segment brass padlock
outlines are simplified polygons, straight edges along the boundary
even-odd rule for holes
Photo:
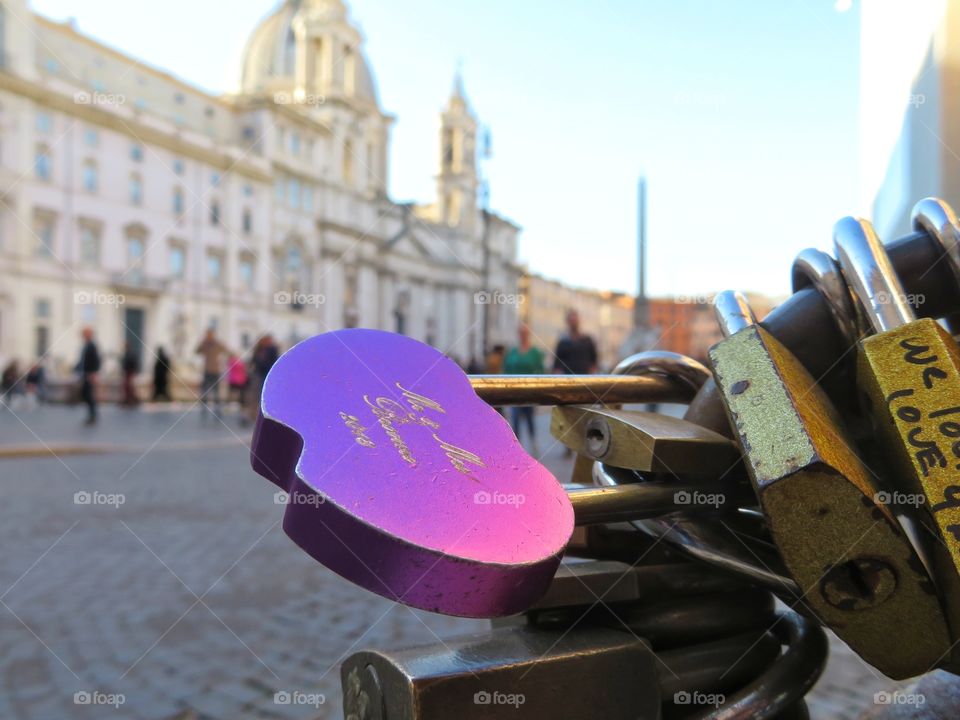
[[[745,462],[780,554],[803,594],[802,602],[866,661],[897,680],[923,673],[935,666],[948,651],[950,634],[930,576],[891,511],[878,500],[879,487],[858,455],[828,397],[802,365],[782,344],[754,322],[744,300],[723,292],[716,303],[727,338],[710,349],[710,359],[727,414],[744,451]]]
[[[945,603],[955,639],[960,636],[960,350],[947,332],[932,318],[918,320],[881,244],[867,222],[846,217],[835,228],[835,240],[841,267],[875,333],[861,342],[858,360],[858,384],[869,416],[873,419],[877,444],[891,460],[895,473],[894,492],[889,496],[892,503],[906,515],[919,511],[935,542],[923,544],[930,549],[932,570]],[[914,222],[919,226],[928,225],[927,205],[920,203]]]

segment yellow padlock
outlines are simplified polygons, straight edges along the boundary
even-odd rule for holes
[[[945,607],[954,640],[960,638],[960,351],[950,335],[932,318],[917,319],[912,306],[923,300],[906,296],[883,247],[868,222],[847,217],[836,225],[834,238],[840,266],[875,334],[860,342],[856,380],[868,414],[873,420],[876,444],[891,461],[893,492],[885,493],[887,502],[898,515],[919,517],[928,531],[916,538],[928,554],[932,572]],[[919,227],[930,206],[921,202],[915,222]],[[943,657],[941,664],[955,668],[955,662]]]

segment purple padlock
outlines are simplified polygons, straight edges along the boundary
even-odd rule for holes
[[[476,395],[460,367],[434,348],[401,335],[366,329],[350,329],[322,334],[295,345],[277,361],[265,380],[251,451],[252,467],[288,493],[283,529],[307,553],[348,580],[385,597],[414,607],[464,617],[496,617],[520,612],[534,603],[548,588],[574,526],[573,508],[564,490],[550,472],[523,450],[504,418]]]

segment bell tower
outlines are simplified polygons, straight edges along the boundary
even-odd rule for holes
[[[477,121],[469,107],[464,91],[461,74],[456,72],[452,92],[446,107],[441,114],[440,133],[440,165],[437,177],[439,217],[442,222],[452,227],[471,229],[476,220],[478,183],[477,164]]]

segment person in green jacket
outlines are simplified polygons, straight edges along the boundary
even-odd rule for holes
[[[518,332],[519,344],[509,349],[503,361],[503,373],[508,374],[543,374],[545,370],[545,355],[541,349],[531,344],[529,327],[521,323]],[[534,406],[513,406],[511,410],[511,423],[515,434],[521,439],[521,426],[524,422],[527,427],[533,454],[539,454],[534,419]]]

